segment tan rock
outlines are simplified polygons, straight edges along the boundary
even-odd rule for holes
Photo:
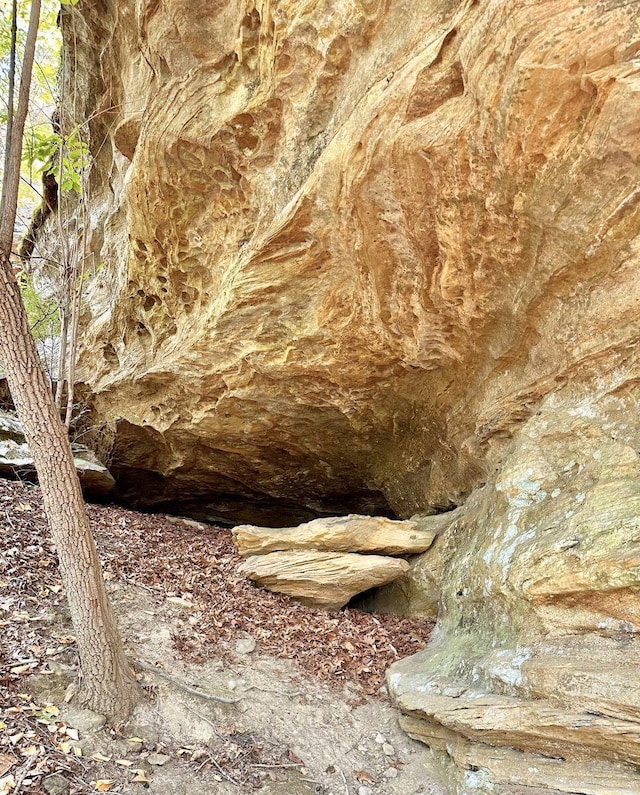
[[[287,594],[306,604],[336,610],[344,606],[354,595],[370,588],[386,584],[407,571],[409,564],[404,560],[375,555],[305,551],[288,551],[248,557],[238,570],[269,590]]]
[[[232,531],[234,540],[241,555],[259,555],[274,551],[291,550],[312,550],[336,552],[378,553],[385,555],[411,555],[423,552],[431,546],[436,535],[435,530],[422,527],[415,521],[396,521],[381,517],[349,515],[345,517],[320,518],[293,528],[269,528],[246,525],[235,526]]]
[[[435,619],[438,615],[441,591],[443,586],[442,578],[445,564],[451,556],[451,527],[464,515],[465,507],[441,515],[416,517],[419,529],[433,532],[436,537],[434,542],[427,552],[411,558],[408,572],[388,585],[381,587],[357,600],[355,604],[359,609],[387,614],[404,615],[419,615]]]
[[[550,399],[518,434],[498,474],[470,498],[460,519],[438,540],[447,544],[441,579],[441,607],[436,634],[426,650],[391,667],[388,677],[389,693],[407,717],[407,730],[449,758],[452,789],[465,795],[477,792],[512,793],[510,787],[539,787],[544,791],[605,795],[640,791],[640,696],[640,609],[637,602],[640,589],[640,420],[628,411],[638,398],[603,394],[598,399],[568,388],[563,397]],[[483,772],[474,779],[467,774],[471,763]]]
[[[328,15],[326,3],[172,0],[161,3],[106,0],[98,6],[84,2],[62,14],[66,37],[80,37],[69,95],[91,116],[93,167],[88,246],[99,268],[91,281],[81,337],[80,376],[91,389],[92,422],[114,436],[112,456],[124,498],[148,505],[243,523],[291,525],[328,513],[412,513],[458,504],[492,473],[514,431],[537,410],[543,398],[569,381],[585,384],[594,372],[620,386],[638,376],[635,346],[639,330],[638,221],[640,138],[637,133],[637,3],[560,0],[484,2],[335,0]]]

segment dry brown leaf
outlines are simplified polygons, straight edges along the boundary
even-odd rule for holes
[[[359,783],[366,784],[375,784],[375,779],[366,771],[362,770],[358,770],[353,772],[353,776]]]
[[[116,784],[115,780],[104,779],[100,779],[95,782],[94,790],[101,792],[109,791]]]
[[[91,757],[92,760],[100,762],[110,762],[112,757],[108,756],[106,756],[99,752],[95,752]]]
[[[4,774],[8,772],[15,763],[16,759],[12,756],[5,754],[0,754],[0,777],[4,776]]]

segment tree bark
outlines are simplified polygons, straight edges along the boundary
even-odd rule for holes
[[[0,357],[19,418],[35,462],[49,524],[60,562],[60,567],[76,636],[81,665],[80,702],[114,721],[125,720],[139,694],[133,671],[127,662],[108,598],[79,483],[67,434],[62,424],[31,334],[21,295],[10,261],[18,193],[21,145],[27,108],[41,0],[33,0],[24,56],[17,112],[14,121],[9,156],[2,187],[3,214],[0,220]]]

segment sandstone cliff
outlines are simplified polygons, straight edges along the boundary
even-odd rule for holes
[[[246,517],[246,504],[276,506],[281,525],[322,512],[411,512],[458,502],[488,476],[513,430],[536,410],[543,396],[572,381],[607,375],[600,388],[620,388],[634,376],[632,343],[637,334],[638,29],[636,3],[569,0],[487,2],[348,0],[325,2],[101,2],[85,6],[73,27],[80,41],[78,83],[93,121],[92,249],[101,268],[93,287],[81,361],[81,376],[92,389],[97,416],[116,426],[114,460],[123,488],[147,503],[211,499],[211,514],[268,523],[262,510]]]
[[[640,22],[637,2],[625,0],[235,0],[217,3],[206,0],[98,0],[69,12],[66,40],[77,37],[78,112],[94,113],[90,246],[97,266],[84,327],[81,376],[90,392],[94,419],[111,440],[112,467],[124,496],[148,506],[171,506],[206,517],[286,526],[325,513],[394,513],[402,517],[467,503],[466,513],[447,532],[438,646],[391,683],[414,734],[453,755],[469,792],[498,786],[511,793],[524,786],[604,794],[572,769],[531,782],[525,772],[557,754],[603,760],[602,783],[617,764],[638,763],[636,684],[628,688],[639,627],[636,509],[640,307]],[[520,729],[493,731],[482,715],[451,719],[451,701],[474,689],[494,710],[512,697],[528,717]],[[510,747],[516,761],[492,766],[491,743]],[[578,728],[595,709],[607,725]],[[538,700],[557,729],[545,735]],[[443,701],[416,698],[433,686]]]

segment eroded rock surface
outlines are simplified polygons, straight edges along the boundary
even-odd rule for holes
[[[232,532],[235,543],[241,555],[262,555],[273,551],[294,550],[309,550],[363,553],[379,553],[383,555],[414,555],[425,551],[431,546],[436,536],[435,528],[421,526],[417,521],[395,521],[380,517],[350,515],[345,517],[334,517],[318,519],[293,528],[272,528],[247,525],[236,526]]]
[[[403,722],[408,733],[451,756],[458,768],[458,793],[511,793],[516,786],[539,787],[541,792],[574,792],[583,795],[631,794],[640,791],[640,601],[640,423],[628,411],[638,403],[628,397],[574,398],[569,406],[551,398],[518,434],[498,476],[469,499],[466,511],[441,538],[449,552],[443,569],[439,623],[428,649],[391,667],[388,679],[390,691],[406,717]]]
[[[637,696],[639,563],[637,559],[640,284],[639,17],[637,3],[623,0],[365,0],[252,2],[99,0],[64,10],[66,37],[79,39],[73,96],[92,119],[91,223],[85,238],[96,265],[83,329],[80,368],[100,436],[111,452],[121,496],[142,505],[213,519],[283,526],[346,512],[409,516],[466,504],[466,509],[432,548],[441,557],[428,576],[441,587],[438,638],[422,656],[397,666],[389,679],[409,731],[449,755],[460,793],[577,792],[584,795],[637,794]],[[516,703],[523,725],[496,724]]]
[[[545,395],[595,372],[624,368],[638,331],[638,16],[636,2],[569,0],[478,2],[471,0],[341,0],[337,3],[174,0],[163,3],[102,0],[64,12],[77,18],[64,29],[80,41],[73,93],[93,116],[90,248],[99,267],[92,284],[80,358],[81,376],[92,392],[93,420],[112,436],[112,456],[122,495],[135,502],[228,521],[287,526],[322,515],[353,512],[407,515],[457,503],[488,477],[514,430],[535,411]]]

